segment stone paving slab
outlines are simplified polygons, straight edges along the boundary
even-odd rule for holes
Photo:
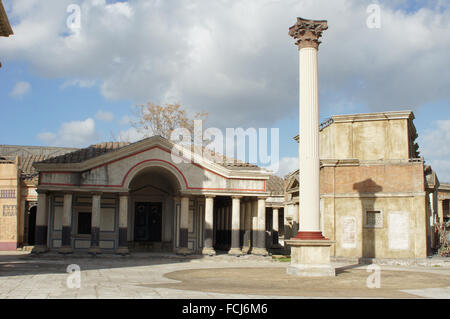
[[[140,253],[135,257],[118,257],[113,255],[93,258],[81,257],[75,255],[63,257],[59,255],[54,255],[31,257],[28,252],[12,253],[0,252],[0,298],[31,299],[61,299],[65,298],[88,299],[146,298],[157,299],[165,298],[184,299],[236,299],[252,299],[259,298],[275,299],[284,298],[330,298],[325,294],[313,295],[309,294],[293,296],[281,296],[277,294],[262,294],[256,290],[224,292],[204,291],[195,287],[186,287],[178,289],[184,281],[171,278],[172,273],[183,271],[209,269],[224,270],[233,268],[279,270],[287,267],[289,263],[273,262],[270,257],[251,256],[235,257],[225,255],[203,258],[198,256],[185,257],[173,255]],[[391,270],[428,273],[445,277],[450,276],[450,267],[424,267],[416,265],[414,266],[381,266],[382,269]],[[447,287],[426,287],[425,289],[403,290],[398,292],[415,298],[439,296],[449,299]],[[78,264],[81,269],[81,289],[69,289],[66,283],[69,275],[65,270],[69,264]],[[351,269],[365,270],[368,265],[353,265],[343,262],[335,262],[334,266],[339,267],[347,266]]]

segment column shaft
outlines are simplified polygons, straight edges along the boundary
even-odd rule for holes
[[[179,248],[177,252],[178,254],[182,254],[184,255],[193,253],[188,249],[188,236],[189,202],[189,197],[185,196],[181,198],[181,213],[180,220],[179,237],[180,239],[179,244]]]
[[[73,198],[72,194],[64,194],[63,212],[62,225],[62,242],[61,246],[59,250],[60,253],[71,253],[72,251],[72,202]]]
[[[273,246],[275,248],[279,248],[279,209],[277,208],[273,208],[272,213],[273,213],[272,218],[272,228]]]
[[[89,250],[90,253],[99,253],[101,252],[100,247],[100,228],[101,206],[101,195],[97,194],[95,194],[92,198],[92,202],[91,225],[91,246]]]
[[[47,249],[47,240],[48,220],[47,197],[48,199],[47,193],[43,192],[38,192],[38,201],[36,215],[35,238],[35,246],[33,249],[33,253],[44,253]]]
[[[206,197],[205,200],[205,209],[204,232],[204,241],[203,254],[210,255],[214,255],[215,253],[213,246],[213,225],[214,217],[213,213],[214,209],[214,198],[212,197]]]
[[[242,251],[245,255],[246,254],[250,251],[251,245],[251,240],[252,220],[252,201],[248,200],[245,204],[244,225],[244,231],[243,246]]]
[[[266,224],[265,215],[265,205],[266,199],[264,198],[258,198],[257,205],[257,229],[256,244],[252,251],[253,254],[262,255],[267,255],[268,253],[266,249],[266,235],[265,228]]]
[[[232,200],[232,204],[231,227],[231,247],[228,253],[232,255],[239,255],[242,253],[240,247],[240,197],[233,197]]]
[[[299,180],[299,191],[301,198],[299,206],[300,215],[299,218],[299,224],[300,231],[297,237],[305,240],[308,232],[318,238],[322,237],[319,223],[320,215],[320,169],[319,146],[319,119],[318,74],[318,55],[317,48],[313,47],[304,47],[299,50],[300,80],[300,119],[299,166],[301,177]]]
[[[128,216],[129,202],[128,204],[129,194],[120,194],[119,197],[119,234],[118,247],[115,253],[122,254],[129,254],[128,243]]]

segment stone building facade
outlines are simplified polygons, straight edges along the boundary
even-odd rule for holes
[[[417,135],[413,122],[414,114],[409,111],[334,116],[321,125],[320,134],[320,222],[324,236],[337,242],[333,245],[331,252],[333,257],[372,258],[424,258],[430,254],[433,240],[433,222],[436,211],[432,200],[437,196],[437,183],[433,182],[434,172],[424,164],[424,159],[419,157],[418,146],[415,142]],[[285,227],[286,232],[295,233],[298,228],[299,213],[298,204],[298,171],[287,176]],[[297,136],[297,141],[302,139]]]
[[[17,247],[34,245],[34,238],[35,222],[37,202],[37,195],[36,191],[38,180],[37,173],[33,167],[33,163],[42,160],[76,150],[77,149],[71,148],[41,147],[30,146],[0,145],[0,250],[15,250]]]
[[[0,164],[1,180],[8,180],[10,174],[15,176],[4,189],[13,189],[20,195],[10,199],[18,206],[15,216],[8,216],[8,223],[0,220],[1,227],[9,228],[1,234],[11,234],[8,245],[4,244],[4,249],[13,249],[22,244],[33,244],[36,253],[50,250],[66,253],[79,250],[94,253],[106,252],[127,253],[129,249],[151,251],[162,251],[186,254],[195,253],[214,254],[216,250],[224,250],[235,255],[246,253],[267,254],[267,248],[274,246],[273,239],[278,232],[278,224],[272,225],[272,214],[276,212],[278,219],[283,218],[280,201],[283,197],[284,181],[269,172],[254,165],[224,158],[209,160],[185,148],[179,150],[178,155],[172,155],[173,143],[157,136],[134,143],[103,143],[83,149],[75,149],[2,146],[0,150],[4,160]],[[35,228],[31,226],[25,217],[35,210]],[[34,242],[30,243],[28,229],[35,229]],[[10,198],[1,198],[0,205],[8,206]],[[23,156],[38,149],[42,155]],[[32,172],[28,171],[25,162],[32,163]],[[271,223],[265,223],[268,215]],[[15,156],[15,161],[8,160]],[[272,242],[267,242],[268,236]]]

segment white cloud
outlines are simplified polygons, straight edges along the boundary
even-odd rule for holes
[[[107,3],[103,1],[80,0],[82,27],[79,33],[71,35],[66,25],[66,7],[74,0],[33,1],[15,0],[6,2],[11,8],[11,18],[20,21],[13,26],[16,36],[0,40],[3,54],[10,60],[24,60],[30,63],[41,76],[74,79],[97,80],[102,94],[109,99],[129,99],[136,103],[155,102],[179,102],[193,111],[205,110],[211,114],[209,125],[221,127],[232,126],[263,126],[285,117],[298,107],[298,52],[287,32],[297,16],[329,20],[329,25],[319,51],[321,107],[324,111],[334,110],[334,105],[367,105],[372,111],[405,108],[416,109],[430,102],[449,99],[450,73],[441,71],[447,65],[450,48],[450,3],[438,0],[417,11],[408,13],[397,8],[405,1],[384,2],[381,12],[382,24],[380,29],[370,29],[366,27],[367,7],[374,0],[287,0],[211,1],[203,0],[181,1],[158,1],[136,0],[128,2]]]
[[[298,170],[299,166],[298,158],[296,157],[282,157],[278,163],[274,163],[266,169],[273,171],[275,175],[276,175],[283,178],[288,174]]]
[[[94,80],[88,80],[72,79],[74,80],[69,80],[64,82],[61,86],[63,89],[68,87],[77,86],[81,88],[89,88],[93,87],[96,83],[96,81]]]
[[[19,82],[18,81],[12,90],[9,95],[13,97],[17,97],[18,98],[22,97],[31,91],[31,86],[28,82],[22,81]]]
[[[143,133],[139,132],[136,128],[133,127],[129,128],[130,129],[120,131],[116,138],[118,141],[127,142],[131,142],[131,143],[142,140],[145,137]]]
[[[129,125],[130,124],[132,120],[130,116],[126,115],[124,116],[123,116],[120,120],[119,124],[123,126],[125,125]]]
[[[38,134],[37,138],[42,141],[48,145],[56,146],[75,147],[86,147],[96,142],[98,142],[99,136],[95,129],[95,122],[91,117],[83,121],[75,121],[63,123],[60,127],[57,133],[45,132]]]
[[[430,129],[425,131],[422,136],[418,137],[421,154],[437,173],[438,177],[441,182],[450,182],[450,120],[440,120],[435,122],[434,129]]]
[[[107,122],[110,122],[114,120],[114,114],[110,112],[100,110],[95,114],[96,119]]]

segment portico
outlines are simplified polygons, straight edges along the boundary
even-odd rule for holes
[[[109,143],[101,144],[36,163],[35,168],[39,171],[38,202],[36,225],[36,245],[33,252],[41,253],[50,250],[65,254],[75,251],[85,251],[93,254],[110,253],[127,254],[130,250],[163,251],[186,255],[197,254],[214,255],[219,250],[234,255],[250,253],[263,255],[267,254],[265,243],[265,204],[269,193],[265,188],[271,173],[256,166],[241,162],[214,162],[201,157],[189,162],[185,159],[198,156],[185,148],[181,155],[172,152],[173,143],[161,137],[152,137],[133,144]],[[254,226],[249,222],[255,216],[258,221]],[[256,235],[252,239],[251,232]]]

